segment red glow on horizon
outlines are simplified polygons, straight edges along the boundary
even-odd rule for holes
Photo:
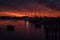
[[[13,16],[20,17],[24,16],[35,17],[35,16],[42,17],[46,16],[47,17],[60,17],[60,12],[54,11],[25,11],[27,12],[22,11],[18,12],[14,12],[8,11],[9,12],[5,11],[7,12],[0,12],[0,17],[1,15],[8,16]]]

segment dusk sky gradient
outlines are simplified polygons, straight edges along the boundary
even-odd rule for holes
[[[60,0],[0,0],[0,12],[5,11],[16,11],[14,12],[19,11],[17,12],[24,11],[40,11],[44,10],[47,11],[45,10],[52,11],[56,11],[60,12]]]

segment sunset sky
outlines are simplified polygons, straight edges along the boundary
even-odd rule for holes
[[[0,16],[15,16],[19,17],[24,16],[31,16],[29,17],[34,16],[39,16],[40,18],[40,16],[44,17],[42,16],[55,17],[60,17],[60,0],[0,0]]]

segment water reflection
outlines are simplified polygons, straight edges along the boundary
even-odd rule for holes
[[[47,38],[51,40],[53,39],[54,40],[59,40],[60,39],[58,35],[60,35],[59,33],[60,31],[59,32],[60,26],[60,24],[57,22],[52,21],[51,23],[51,21],[49,22],[44,23],[44,29],[46,34],[46,38]]]
[[[42,24],[38,23],[34,23],[35,28],[41,28],[42,26]]]
[[[25,21],[26,25],[26,29],[28,32],[29,26],[29,21]]]
[[[48,40],[46,39],[50,40],[54,39],[53,40],[55,39],[58,40],[60,36],[59,37],[60,33],[59,35],[60,31],[60,25],[58,23],[54,23],[53,21],[52,25],[49,21],[49,23],[47,22],[48,23],[44,22],[44,24],[40,23],[31,23],[28,21],[20,20],[16,21],[12,20],[6,20],[4,21],[0,20],[0,38],[2,35],[2,40],[3,38],[7,38],[7,37],[12,40],[18,39],[22,40],[20,39],[25,40]],[[15,30],[13,31],[11,32],[11,30]],[[9,29],[10,31],[8,31]],[[7,29],[8,29],[8,30],[7,31]]]

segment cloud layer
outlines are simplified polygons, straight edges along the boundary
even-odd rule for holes
[[[52,9],[59,11],[60,11],[60,0],[0,0],[0,10],[19,10],[24,9],[28,10],[32,9],[39,10],[39,8],[42,10],[40,6],[42,5],[40,4],[47,6]],[[40,5],[39,6],[38,8],[36,4]],[[44,7],[43,8],[44,10]]]

